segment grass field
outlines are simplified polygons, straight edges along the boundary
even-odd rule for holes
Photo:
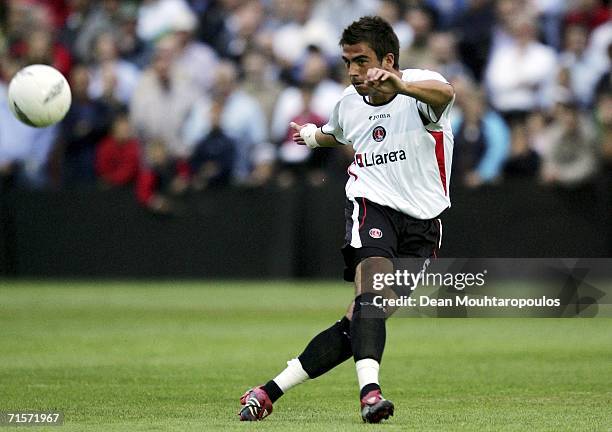
[[[612,319],[392,319],[388,326],[387,347],[380,378],[387,397],[396,403],[396,416],[383,425],[362,425],[358,412],[357,389],[354,367],[350,361],[323,377],[299,387],[277,402],[273,415],[259,424],[237,422],[238,398],[248,386],[258,384],[276,374],[290,357],[297,355],[312,336],[341,316],[352,295],[350,286],[338,283],[156,282],[146,283],[16,282],[0,281],[0,411],[58,409],[65,413],[65,426],[35,430],[70,431],[197,431],[220,430],[253,431],[363,431],[378,430],[455,431],[612,431]]]

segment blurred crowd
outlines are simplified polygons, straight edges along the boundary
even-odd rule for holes
[[[324,124],[347,83],[338,43],[342,29],[360,16],[378,14],[391,23],[401,41],[400,67],[438,70],[454,85],[457,95],[452,115],[455,141],[453,183],[473,188],[515,177],[530,177],[535,182],[571,187],[592,181],[603,170],[612,170],[612,93],[610,71],[612,48],[611,4],[602,0],[159,0],[6,0],[0,8],[0,177],[3,187],[64,188],[95,184],[103,188],[134,187],[140,203],[161,213],[168,209],[174,195],[232,184],[255,187],[272,184],[285,188],[302,183],[320,185],[330,178],[343,179],[352,157],[351,148],[311,151],[292,143],[289,122]],[[33,129],[14,120],[6,104],[7,83],[18,69],[32,63],[52,64],[69,78],[74,104],[64,120],[51,128]]]

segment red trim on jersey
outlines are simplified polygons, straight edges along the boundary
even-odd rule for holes
[[[365,202],[365,198],[362,197],[362,201],[364,212],[363,218],[361,223],[359,227],[359,231],[362,228],[365,222],[367,214],[367,207]]]
[[[440,175],[440,179],[442,183],[444,189],[445,195],[447,195],[446,176],[445,164],[444,143],[444,136],[442,131],[427,131],[431,134],[435,141],[435,153]]]
[[[355,178],[355,181],[358,180],[358,176],[350,170],[352,165],[354,165],[354,162],[347,167],[347,173]]]

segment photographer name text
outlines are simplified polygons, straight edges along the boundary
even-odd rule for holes
[[[559,307],[561,303],[560,299],[543,296],[539,298],[505,298],[490,296],[469,297],[464,295],[445,298],[435,298],[427,296],[409,297],[411,296],[401,296],[397,298],[386,298],[381,295],[375,296],[373,302],[376,307],[461,307],[508,307],[521,309],[527,307]]]

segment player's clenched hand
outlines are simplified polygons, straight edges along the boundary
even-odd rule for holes
[[[300,133],[301,129],[305,127],[307,125],[299,125],[294,122],[290,122],[290,127],[296,131],[293,135],[292,137],[294,142],[299,145],[306,145],[305,140],[301,137]]]
[[[296,131],[293,135],[294,142],[300,145],[305,145],[312,149],[316,148],[321,146],[321,143],[317,141],[316,135],[318,130],[317,126],[312,123],[308,123],[303,125],[299,125],[294,122],[290,122],[290,127]]]
[[[377,68],[372,68],[367,70],[367,77],[364,83],[371,88],[381,93],[394,94],[401,92],[402,88],[402,81],[397,75],[385,70]]]

